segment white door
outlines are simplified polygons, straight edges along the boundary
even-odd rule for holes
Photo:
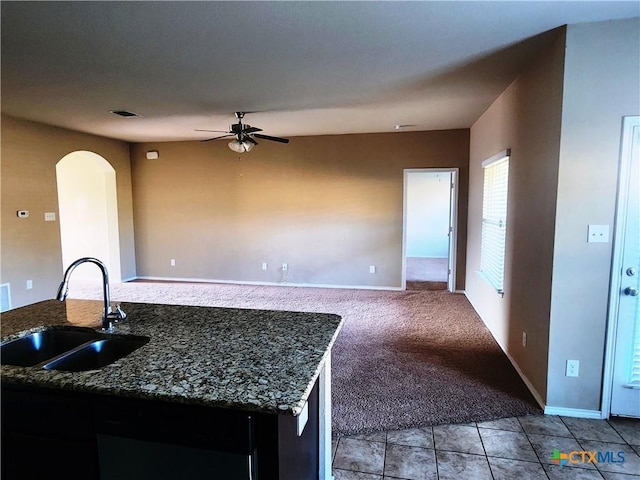
[[[448,273],[447,282],[449,291],[453,292],[456,290],[455,279],[455,275],[456,241],[455,230],[457,219],[456,215],[457,211],[457,191],[456,187],[457,183],[457,178],[456,171],[452,171],[450,180],[449,225],[449,244],[448,267]]]
[[[638,294],[640,287],[640,117],[626,117],[624,123],[619,194],[617,217],[615,248],[616,268],[613,275],[620,275],[612,281],[615,288],[612,298],[612,305],[617,311],[617,329],[615,339],[614,367],[611,403],[611,415],[616,415],[640,418],[640,298]]]

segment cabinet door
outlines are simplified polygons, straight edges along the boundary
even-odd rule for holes
[[[95,458],[95,446],[89,446],[86,442],[36,435],[3,431],[2,436],[2,472],[1,476],[3,480],[39,480],[55,478],[66,479],[99,479]]]
[[[91,404],[86,398],[77,396],[18,389],[2,386],[2,479],[28,479],[59,478],[98,479],[97,449],[93,427]]]
[[[252,457],[247,454],[224,452],[191,447],[177,444],[98,434],[98,444],[101,480],[232,480],[253,480],[252,471]]]
[[[94,401],[96,416],[100,471],[102,480],[205,480],[209,479],[242,480],[253,480],[255,468],[254,422],[251,416],[245,412],[147,400],[110,397],[96,397]]]

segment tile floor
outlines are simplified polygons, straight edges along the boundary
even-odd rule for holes
[[[640,479],[640,421],[625,419],[598,420],[542,415],[533,415],[478,423],[440,426],[337,438],[333,439],[333,474],[336,480],[485,480],[590,480],[594,479],[617,480]],[[575,454],[571,458],[578,463],[567,462],[563,467],[553,463],[552,456],[555,448],[561,453],[596,451],[605,457],[593,464],[589,455]],[[619,452],[623,452],[624,462],[620,461]]]

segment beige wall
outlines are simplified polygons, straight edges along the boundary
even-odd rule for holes
[[[460,198],[458,270],[458,288],[464,288],[469,130],[441,131],[292,138],[288,145],[263,141],[250,153],[239,155],[229,150],[225,141],[204,143],[196,142],[151,143],[134,145],[132,149],[132,168],[136,233],[137,272],[139,276],[347,286],[395,287],[401,286],[403,206],[403,169],[408,168],[433,167],[458,167],[460,171]],[[147,161],[144,153],[151,149],[160,151],[160,159]],[[369,274],[369,265],[376,265],[377,273]],[[268,271],[261,271],[262,262],[268,262]],[[281,271],[282,263],[288,263],[288,272]],[[170,259],[176,259],[176,267],[170,267]]]
[[[63,272],[59,222],[44,222],[44,212],[55,212],[58,219],[58,203],[55,166],[57,162],[70,152],[84,150],[95,152],[109,161],[116,171],[122,277],[126,278],[135,276],[135,260],[129,147],[127,143],[2,116],[1,173],[1,283],[11,283],[12,306],[17,307],[54,297]],[[19,210],[30,210],[30,218],[20,220],[15,213]],[[29,279],[33,280],[33,289],[27,291],[25,282]]]
[[[549,406],[593,410],[600,409],[604,350],[612,253],[612,243],[587,243],[587,224],[595,224],[614,225],[622,120],[623,116],[640,114],[640,19],[568,26],[567,33],[557,211],[555,235],[549,350],[548,401]],[[580,360],[580,376],[575,378],[564,377],[566,359]]]
[[[568,409],[596,412],[600,410],[612,248],[612,244],[587,244],[587,225],[595,224],[614,226],[622,116],[640,114],[640,31],[638,19],[569,26],[553,47],[514,82],[471,128],[468,244],[466,292],[470,300],[501,345],[512,358],[551,413]],[[501,299],[475,272],[480,268],[480,251],[482,172],[480,164],[483,159],[508,147],[513,148],[510,175],[505,294]],[[565,377],[567,359],[580,360],[580,377]],[[528,347],[521,346],[522,330],[528,333]]]
[[[559,136],[561,115],[564,42],[564,30],[560,30],[556,42],[535,61],[529,67],[492,105],[471,128],[466,294],[503,349],[508,353],[535,390],[540,400],[545,401],[546,387],[551,276],[555,219],[555,200],[560,142]],[[481,161],[511,147],[504,297],[500,296],[477,272],[480,268],[483,172]],[[527,332],[527,347],[522,347],[522,332]]]

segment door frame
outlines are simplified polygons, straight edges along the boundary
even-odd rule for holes
[[[447,285],[447,290],[451,292],[456,292],[457,239],[458,223],[458,190],[459,168],[413,168],[411,169],[404,169],[403,178],[403,218],[402,241],[402,268],[401,289],[406,291],[406,278],[407,222],[407,212],[408,204],[407,200],[408,190],[408,178],[410,173],[451,173],[450,208],[450,219],[451,235],[449,243],[449,257],[448,259],[450,272],[448,276]]]
[[[68,258],[68,247],[65,253],[65,236],[70,234],[64,231],[69,222],[66,218],[64,205],[61,199],[63,194],[59,182],[61,173],[72,171],[78,171],[78,163],[82,163],[82,169],[90,169],[92,175],[100,178],[105,186],[105,198],[94,197],[104,204],[107,235],[102,246],[108,253],[107,258],[100,259],[108,266],[109,279],[113,283],[122,283],[122,274],[120,240],[120,232],[118,202],[117,181],[116,171],[112,164],[100,154],[86,150],[76,150],[65,155],[56,162],[56,186],[58,207],[60,243],[62,263],[61,267],[63,272],[75,257]]]
[[[609,418],[611,411],[611,403],[614,384],[614,366],[615,346],[618,324],[619,299],[621,284],[621,277],[620,273],[623,266],[623,242],[627,211],[628,187],[632,157],[632,136],[634,127],[640,126],[640,116],[628,116],[622,118],[622,126],[616,208],[614,221],[613,248],[607,320],[605,352],[601,406],[601,419]]]

